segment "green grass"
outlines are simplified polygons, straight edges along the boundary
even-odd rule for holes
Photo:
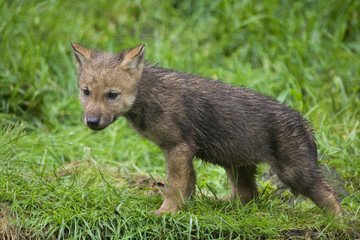
[[[64,0],[40,1],[0,0],[0,237],[52,239],[230,239],[284,239],[294,236],[300,238],[351,239],[360,237],[360,20],[360,2],[355,0],[279,1],[176,1],[95,1],[77,2]],[[323,156],[320,163],[336,168],[337,172],[345,181],[344,186],[350,194],[341,199],[345,221],[341,223],[328,217],[309,200],[289,206],[290,193],[274,194],[277,188],[268,182],[258,181],[261,196],[255,201],[243,207],[238,201],[224,201],[220,199],[229,193],[229,185],[222,168],[195,160],[197,175],[197,193],[176,216],[155,216],[149,213],[161,205],[161,194],[150,195],[149,190],[134,186],[129,179],[140,176],[165,178],[165,161],[160,150],[152,143],[136,135],[128,126],[124,119],[120,119],[104,131],[92,132],[81,123],[81,108],[78,98],[75,64],[71,51],[70,42],[77,42],[87,46],[110,51],[117,51],[141,43],[146,43],[148,60],[161,66],[214,78],[235,85],[243,85],[275,98],[301,112],[316,130],[319,151]],[[261,165],[260,176],[266,167]]]

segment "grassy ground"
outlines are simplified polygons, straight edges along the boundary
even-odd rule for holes
[[[348,239],[360,238],[360,59],[360,2],[355,0],[281,1],[177,1],[94,1],[42,1],[0,0],[0,223],[0,238],[95,239],[137,238],[148,239],[259,239],[313,238]],[[288,205],[293,195],[287,192],[276,194],[276,187],[261,177],[267,166],[260,166],[259,186],[260,198],[244,207],[237,201],[222,201],[222,197],[228,195],[228,182],[221,168],[195,160],[197,175],[197,193],[176,216],[155,216],[149,213],[161,204],[161,195],[139,183],[142,178],[164,179],[165,173],[165,161],[159,149],[152,143],[136,135],[122,118],[102,132],[91,132],[81,122],[81,109],[77,97],[76,72],[70,46],[71,41],[110,51],[116,51],[141,43],[147,44],[147,59],[162,66],[218,79],[236,85],[242,85],[271,96],[301,112],[311,123],[316,132],[322,165],[335,168],[343,180],[342,184],[349,193],[341,198],[345,221],[341,223],[328,217],[309,200]]]

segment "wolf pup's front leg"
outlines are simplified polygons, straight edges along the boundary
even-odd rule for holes
[[[164,149],[162,149],[164,153],[166,160],[166,176],[167,182],[165,186],[164,195],[164,201],[159,209],[154,212],[158,215],[165,213],[170,213],[175,214],[179,207],[183,205],[195,189],[196,174],[192,162],[196,152],[195,148],[189,144],[185,143],[181,143],[174,146]]]

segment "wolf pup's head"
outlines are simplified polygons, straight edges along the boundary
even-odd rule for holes
[[[145,45],[141,45],[115,54],[89,49],[75,43],[71,44],[77,64],[79,94],[84,112],[83,117],[83,121],[85,125],[94,130],[101,130],[105,128],[119,117],[125,113],[131,108],[135,101],[137,93],[137,84],[142,75],[144,64]]]

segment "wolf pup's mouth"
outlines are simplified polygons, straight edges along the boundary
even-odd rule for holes
[[[93,130],[98,131],[102,130],[104,129],[115,121],[117,120],[118,116],[116,116],[109,118],[102,119],[99,117],[89,116],[91,117],[86,117],[84,122],[86,126]]]
[[[105,129],[108,125],[104,126],[100,126],[96,127],[87,125],[87,128],[88,126],[91,130],[98,131]]]

